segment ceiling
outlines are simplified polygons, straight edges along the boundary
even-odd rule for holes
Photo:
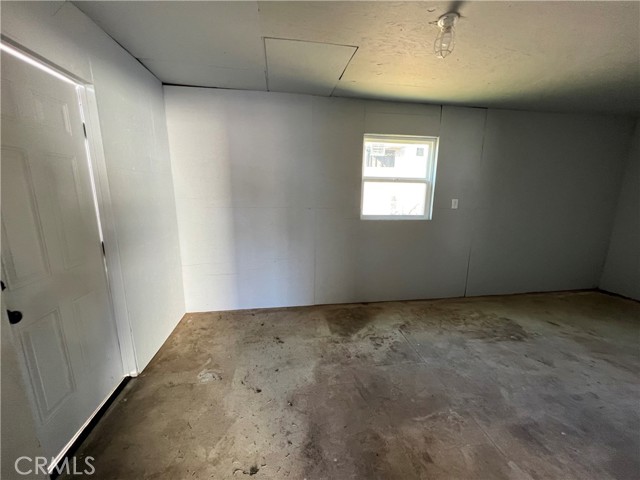
[[[243,2],[144,2],[74,1],[77,6],[165,83],[222,88],[279,91],[323,95],[534,110],[640,113],[640,2],[595,1],[443,2],[328,2]],[[435,58],[432,45],[439,29],[433,24],[441,14],[456,9],[461,16],[457,26],[455,51],[445,59]]]

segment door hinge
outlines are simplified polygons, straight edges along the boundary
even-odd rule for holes
[[[106,254],[104,242],[101,242],[101,245],[103,256],[105,256],[106,258]]]
[[[83,121],[82,127],[83,125],[83,129],[84,137],[87,138],[87,134],[86,125]]]

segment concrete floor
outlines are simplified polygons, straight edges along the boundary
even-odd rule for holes
[[[230,479],[247,477],[277,479],[595,479],[640,479],[640,303],[593,292],[310,307],[187,315],[140,378],[132,380],[78,452],[95,457],[96,474],[99,479]]]

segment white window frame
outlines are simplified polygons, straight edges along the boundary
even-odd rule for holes
[[[365,220],[432,220],[432,215],[438,155],[439,137],[429,136],[396,135],[376,134],[366,134],[363,136],[362,157],[361,165],[362,167],[360,219]],[[373,177],[365,176],[366,150],[366,146],[367,142],[391,142],[407,144],[430,144],[429,152],[431,156],[427,159],[427,172],[425,178],[383,177]],[[364,190],[365,182],[376,182],[391,183],[395,182],[406,183],[415,183],[426,184],[425,211],[423,215],[367,215],[363,213],[364,203]]]

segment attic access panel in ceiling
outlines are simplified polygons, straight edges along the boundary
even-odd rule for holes
[[[268,89],[272,91],[308,94],[330,96],[357,49],[356,46],[341,45],[276,38],[264,38],[267,64],[267,77]]]

